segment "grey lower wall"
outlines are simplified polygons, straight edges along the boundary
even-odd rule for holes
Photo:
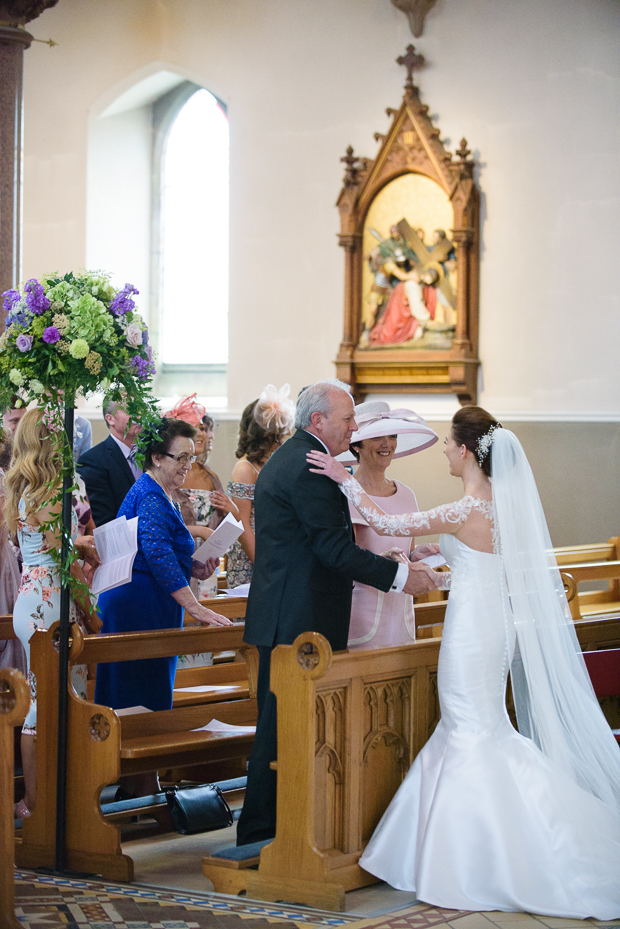
[[[557,546],[598,542],[620,534],[620,423],[527,422],[506,424],[520,439],[529,458],[538,486],[549,525],[553,544]],[[389,474],[410,486],[415,491],[421,510],[461,497],[461,482],[450,476],[443,450],[443,440],[449,429],[449,423],[429,423],[441,437],[439,443],[422,453],[397,460],[391,466]],[[235,462],[234,452],[237,442],[238,422],[222,421],[217,425],[210,465],[226,485]],[[107,437],[104,423],[95,421],[92,426],[95,442]]]

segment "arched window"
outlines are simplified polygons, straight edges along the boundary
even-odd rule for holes
[[[228,120],[222,104],[206,89],[197,89],[183,104],[170,126],[163,151],[160,225],[161,237],[161,323],[158,358],[164,366],[223,366],[228,361],[229,167],[229,143]]]

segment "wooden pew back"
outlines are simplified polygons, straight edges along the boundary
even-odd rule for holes
[[[110,708],[82,700],[69,686],[67,800],[67,841],[68,863],[71,869],[98,873],[111,879],[132,880],[134,862],[121,852],[119,828],[105,820],[98,805],[101,789],[126,774],[246,756],[254,739],[251,734],[192,732],[214,719],[233,724],[253,725],[256,718],[256,702],[253,698],[177,708],[169,711],[120,716]],[[25,867],[51,866],[54,860],[57,720],[58,654],[54,646],[57,627],[35,633],[31,641],[31,658],[38,688],[37,753],[37,805],[32,817],[24,822],[22,845],[17,848],[18,862]],[[200,627],[84,637],[79,628],[73,626],[69,663],[98,663],[243,648],[243,623],[228,627]]]
[[[14,903],[14,820],[13,816],[14,798],[14,727],[22,724],[30,707],[30,692],[28,684],[22,674],[14,669],[0,669],[0,847],[3,851],[0,862],[0,926],[7,929],[20,929],[21,925],[15,914]]]

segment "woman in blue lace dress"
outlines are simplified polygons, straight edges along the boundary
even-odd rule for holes
[[[279,391],[271,384],[264,389],[259,398],[248,405],[243,412],[240,425],[239,442],[235,455],[239,459],[233,471],[227,490],[238,510],[245,530],[229,551],[227,569],[227,583],[229,589],[251,582],[253,568],[255,544],[254,486],[262,467],[291,431],[294,415],[294,404],[288,399],[289,385],[284,385]],[[226,494],[215,492],[211,494],[211,503],[219,509],[225,510],[227,503]]]
[[[184,609],[198,622],[207,625],[228,625],[231,621],[203,607],[196,599],[190,588],[190,577],[204,578],[215,571],[216,562],[212,559],[203,566],[193,561],[194,541],[172,496],[182,485],[194,459],[193,426],[181,420],[164,419],[145,449],[145,471],[128,493],[119,511],[129,519],[138,516],[138,550],[134,562],[131,582],[101,594],[98,605],[103,622],[103,632],[126,632],[182,627]],[[177,657],[103,664],[97,668],[96,702],[116,708],[144,706],[152,710],[170,709]]]

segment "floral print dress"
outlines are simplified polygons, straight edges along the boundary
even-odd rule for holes
[[[195,521],[195,525],[211,528],[210,523],[213,511],[210,501],[210,491],[198,488],[182,488],[181,492],[187,497],[192,508]],[[202,581],[192,577],[190,585],[197,599],[209,599],[217,596],[217,572],[210,577]],[[198,547],[202,542],[198,540]]]
[[[228,554],[227,571],[227,583],[229,589],[252,582],[253,565],[243,549],[238,538],[232,545]],[[255,527],[254,494],[256,484],[229,481],[227,488],[227,495],[242,499],[248,499],[252,501],[250,522],[253,531]]]
[[[28,665],[28,680],[30,685],[32,702],[21,732],[27,734],[36,734],[36,680],[30,667],[30,638],[37,629],[47,629],[60,618],[60,579],[53,553],[47,542],[44,532],[37,526],[29,526],[26,521],[26,503],[23,495],[19,504],[19,516],[17,528],[17,537],[23,560],[21,581],[13,612],[13,624],[15,633],[24,647]],[[71,682],[79,696],[86,698],[86,665],[71,667]],[[77,515],[72,508],[72,538],[77,535]],[[77,609],[72,599],[70,605],[70,620],[77,621]]]

